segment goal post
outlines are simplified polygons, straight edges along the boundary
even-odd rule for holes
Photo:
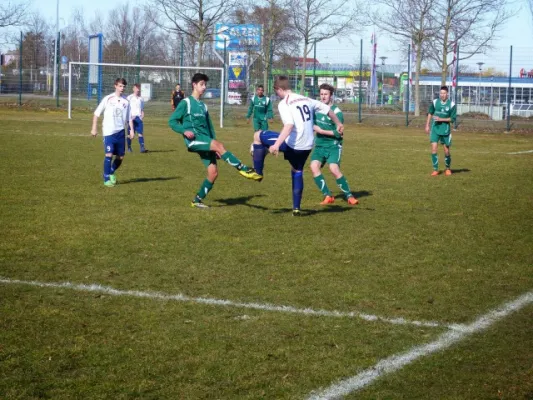
[[[206,74],[209,78],[208,88],[202,100],[212,109],[219,112],[220,127],[223,127],[225,88],[224,83],[225,79],[224,68],[206,67],[145,65],[133,64],[102,63],[79,62],[71,61],[68,67],[68,118],[71,119],[73,106],[96,108],[95,96],[91,96],[89,91],[101,86],[104,96],[114,92],[114,83],[117,78],[125,78],[128,84],[124,92],[126,96],[132,93],[132,85],[138,82],[141,86],[141,95],[145,100],[145,113],[156,115],[170,115],[171,111],[170,105],[171,93],[175,86],[179,83],[186,96],[190,95],[192,89],[190,83],[193,73],[200,72]],[[92,86],[88,84],[90,69],[96,67],[101,71],[97,84]],[[178,81],[180,71],[185,82]]]

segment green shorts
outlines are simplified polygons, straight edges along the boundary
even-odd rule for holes
[[[196,153],[199,155],[201,160],[205,167],[207,167],[211,164],[216,164],[217,157],[215,152],[210,150],[210,147],[212,139],[210,138],[204,139],[204,138],[189,140],[185,138],[185,141],[188,151]]]
[[[325,147],[319,146],[315,146],[315,147],[311,155],[311,162],[315,161],[319,161],[323,167],[326,163],[331,164],[335,164],[340,165],[341,161],[342,149],[342,144],[336,144],[338,145],[333,145]]]
[[[436,133],[432,132],[430,134],[430,143],[440,143],[448,147],[451,147],[452,141],[452,135],[451,133],[447,135],[437,135]]]
[[[254,117],[253,122],[254,132],[260,130],[268,130],[268,122],[265,118],[265,120],[261,119],[255,119]]]

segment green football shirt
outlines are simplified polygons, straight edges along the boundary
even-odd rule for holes
[[[449,99],[443,102],[439,99],[434,99],[429,108],[428,113],[434,116],[442,118],[451,118],[451,122],[440,122],[432,121],[431,131],[436,134],[440,136],[445,136],[450,134],[450,127],[451,123],[455,122],[456,118],[456,107],[454,102]]]
[[[316,133],[315,145],[323,147],[333,145],[342,144],[342,136],[336,132],[336,125],[331,119],[328,115],[320,113],[315,113],[314,120],[314,124],[320,127],[321,129],[335,132],[337,136],[329,136]],[[342,124],[344,120],[342,112],[339,107],[334,104],[329,108],[336,114]]]
[[[198,140],[201,136],[216,139],[215,131],[206,105],[201,101],[196,99],[192,96],[190,96],[180,102],[175,110],[169,119],[169,126],[176,132],[182,134],[186,131],[192,131]]]
[[[265,96],[260,97],[256,95],[254,95],[249,105],[248,111],[246,115],[247,120],[253,113],[254,119],[263,120],[269,119],[273,118],[272,103],[269,97]]]

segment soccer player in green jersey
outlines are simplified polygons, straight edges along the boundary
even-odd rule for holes
[[[425,130],[427,134],[429,134],[431,146],[431,155],[433,167],[433,171],[431,175],[435,176],[439,175],[439,171],[438,156],[437,152],[439,143],[443,143],[445,156],[445,175],[449,176],[452,174],[451,167],[451,160],[450,149],[452,142],[451,125],[456,119],[456,108],[455,103],[448,98],[448,90],[447,86],[440,87],[439,99],[434,99],[429,108]]]
[[[344,194],[348,204],[353,205],[358,204],[358,200],[354,197],[344,176],[340,169],[343,139],[343,134],[338,132],[335,124],[328,115],[316,112],[314,116],[314,130],[316,133],[315,146],[311,156],[311,162],[310,167],[316,184],[324,196],[323,200],[320,204],[325,205],[334,203],[335,199],[327,185],[321,170],[322,167],[327,163],[331,172],[336,179],[336,183]],[[333,102],[334,87],[326,83],[320,86],[320,100],[324,103],[328,105],[342,123],[344,123],[342,111]]]
[[[272,104],[270,98],[264,95],[264,89],[263,85],[258,85],[256,89],[256,93],[251,100],[248,111],[246,115],[246,118],[248,121],[253,113],[253,122],[254,132],[260,130],[268,130],[268,119],[273,120],[273,115]]]
[[[192,79],[192,95],[182,100],[179,104],[169,120],[170,127],[176,132],[182,135],[189,152],[194,152],[198,154],[202,162],[207,169],[207,176],[193,200],[191,206],[199,208],[209,208],[202,201],[212,188],[218,175],[217,156],[238,170],[241,175],[249,179],[258,180],[263,178],[251,168],[241,163],[239,159],[229,151],[227,151],[222,143],[216,139],[215,131],[206,106],[200,99],[207,87],[208,77],[201,73],[195,73]]]

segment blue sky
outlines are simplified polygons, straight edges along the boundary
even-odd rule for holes
[[[495,49],[491,54],[481,55],[464,62],[475,66],[477,62],[485,62],[484,67],[492,66],[499,70],[508,70],[509,46],[513,45],[513,74],[521,68],[533,69],[533,61],[530,55],[533,51],[533,22],[525,0],[518,0],[516,7],[522,6],[522,10],[513,20],[508,22],[506,27],[500,34],[500,39],[494,43]],[[118,3],[107,0],[59,0],[59,6],[60,28],[68,22],[73,9],[82,8],[89,21],[97,10],[101,11],[104,16]],[[359,57],[359,50],[345,40],[340,41],[332,39],[318,46],[317,58],[322,62],[352,62]],[[400,63],[401,57],[395,50],[397,45],[381,34],[378,38],[378,56],[388,56],[387,63]],[[39,12],[49,21],[55,24],[56,0],[33,0],[33,9]],[[362,38],[365,52],[370,50],[370,30],[362,34],[354,35],[352,39],[358,48],[360,39]],[[140,0],[136,2],[131,2],[130,5],[142,4],[145,2]]]

